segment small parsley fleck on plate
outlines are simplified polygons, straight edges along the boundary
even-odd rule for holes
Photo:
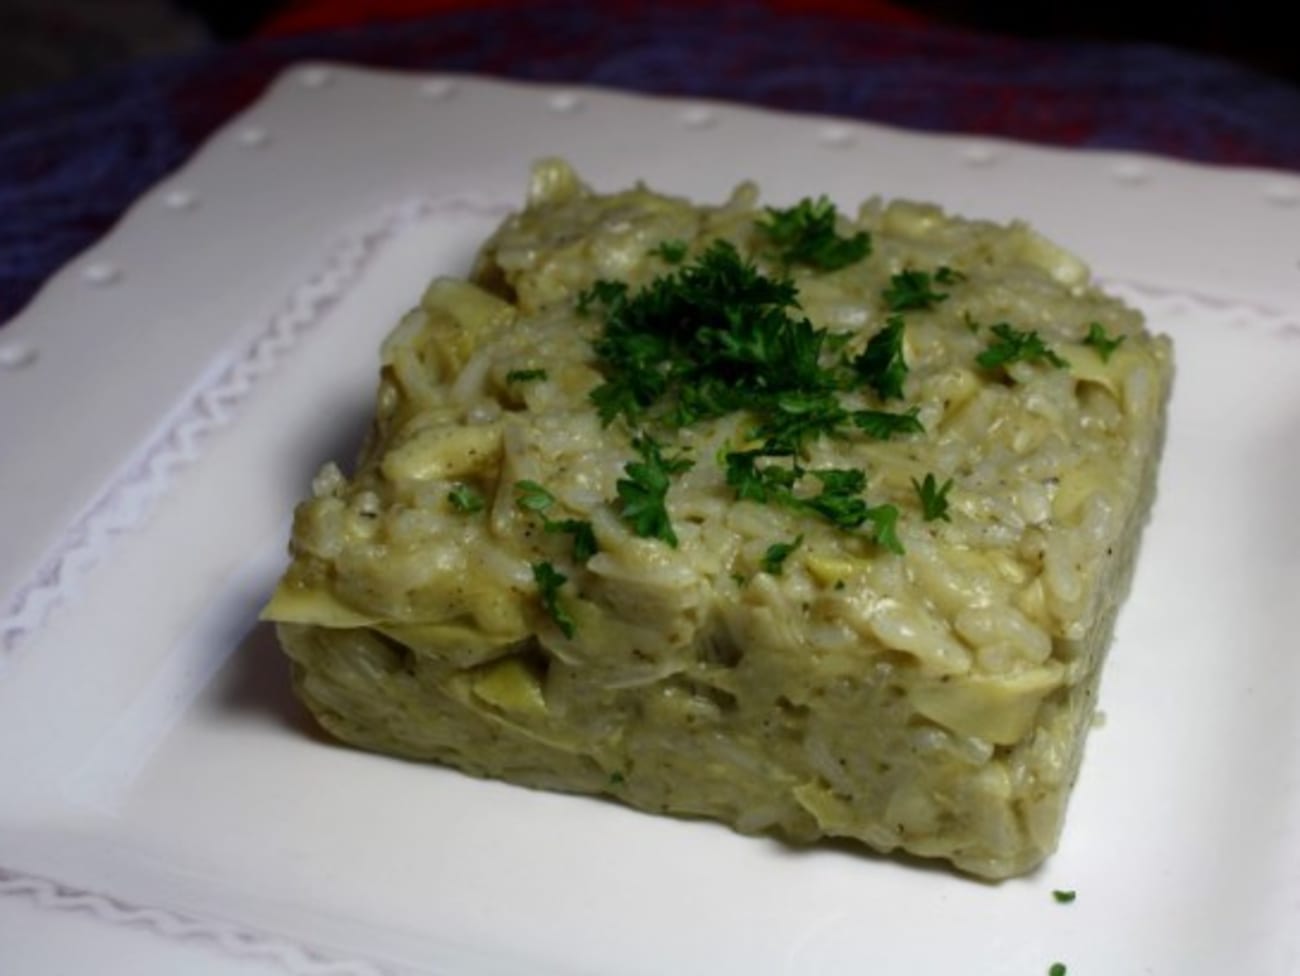
[[[1055,962],[1048,968],[1048,976],[1067,976],[1068,972],[1067,966],[1063,963],[1059,962]]]
[[[1054,890],[1052,894],[1055,901],[1062,904],[1072,903],[1076,900],[1077,894],[1075,890]]]

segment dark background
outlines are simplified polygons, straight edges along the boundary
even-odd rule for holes
[[[146,57],[196,52],[261,36],[291,34],[421,16],[453,8],[507,5],[507,0],[476,4],[443,0],[396,0],[351,3],[339,0],[0,0],[0,97],[67,80]],[[829,10],[839,15],[938,23],[1024,38],[1154,42],[1225,58],[1300,87],[1300,48],[1281,22],[1286,5],[1248,0],[1229,3],[1186,0],[1176,5],[1132,3],[978,3],[971,0],[910,0],[894,3],[833,0],[799,3],[774,1],[772,5],[787,7],[790,11]],[[727,0],[720,1],[696,6],[724,7]]]

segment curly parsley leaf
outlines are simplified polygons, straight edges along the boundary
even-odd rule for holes
[[[642,456],[641,462],[628,462],[623,469],[628,477],[618,480],[616,488],[622,504],[620,514],[631,526],[635,534],[641,537],[658,539],[675,548],[678,543],[666,506],[666,498],[670,483],[670,476],[690,469],[694,462],[680,457],[669,459],[663,457],[661,445],[648,435],[644,434],[633,440],[633,446]]]
[[[800,533],[794,540],[788,543],[774,543],[768,547],[761,561],[762,570],[771,575],[781,575],[784,564],[790,555],[802,544],[804,536]]]
[[[447,497],[452,506],[461,513],[470,514],[480,511],[485,507],[485,499],[479,492],[470,486],[459,483],[450,490]]]
[[[757,223],[757,228],[776,246],[780,258],[787,264],[801,264],[823,271],[835,271],[869,256],[871,249],[871,236],[863,230],[849,237],[841,237],[836,230],[836,209],[828,197],[822,196],[815,200],[806,197],[793,207],[785,209],[767,208],[768,219]]]
[[[852,361],[852,366],[862,378],[882,399],[903,398],[903,386],[908,370],[904,355],[903,342],[905,323],[901,315],[892,315],[887,319],[885,327],[872,337],[863,353]]]
[[[941,486],[932,473],[927,473],[923,481],[912,478],[911,482],[920,500],[925,522],[938,520],[951,521],[948,513],[949,503],[947,496],[953,485],[953,479],[948,479]]]
[[[1083,341],[1084,344],[1094,348],[1104,363],[1109,362],[1110,357],[1125,340],[1127,336],[1121,335],[1111,338],[1100,323],[1094,322],[1089,324],[1089,330]]]
[[[668,264],[673,265],[680,264],[686,256],[688,249],[687,243],[680,239],[669,239],[662,242],[649,251],[650,255],[658,257]]]
[[[932,287],[933,278],[928,272],[914,270],[905,270],[892,276],[889,284],[882,293],[888,310],[895,313],[912,310],[922,310],[931,308],[948,297],[947,293],[935,291]]]
[[[1046,345],[1036,331],[1023,331],[1015,329],[1007,323],[999,323],[991,326],[990,330],[996,338],[975,358],[978,365],[986,369],[995,369],[1016,362],[1047,363],[1056,368],[1068,368],[1069,363]]]
[[[541,562],[530,565],[543,607],[565,636],[572,639],[576,631],[576,625],[573,619],[560,603],[558,597],[559,591],[568,578],[557,570],[548,562]]]
[[[925,428],[918,418],[919,408],[913,407],[903,413],[894,413],[886,411],[866,410],[852,412],[850,416],[852,423],[870,437],[880,440],[886,440],[897,435],[913,433],[924,433]]]
[[[593,343],[606,379],[590,395],[605,424],[621,416],[635,422],[643,411],[663,401],[677,401],[689,421],[744,407],[775,392],[825,384],[828,378],[818,362],[826,333],[787,312],[796,306],[796,289],[791,281],[766,277],[742,258],[732,243],[718,239],[692,263],[657,279],[633,294],[623,282],[599,281],[579,297],[579,309],[588,312],[600,307],[604,333]],[[709,397],[688,402],[687,390],[709,384]]]

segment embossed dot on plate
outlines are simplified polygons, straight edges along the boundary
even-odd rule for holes
[[[1274,205],[1290,207],[1300,204],[1300,181],[1274,180],[1266,184],[1263,191],[1266,200]]]
[[[683,110],[680,115],[680,121],[686,127],[692,129],[704,129],[716,125],[718,121],[717,113],[712,109],[706,106],[692,106]]]
[[[121,279],[122,273],[120,269],[108,261],[94,261],[83,268],[81,274],[84,281],[95,286],[106,286],[114,284]]]
[[[260,148],[266,146],[270,140],[270,136],[266,129],[259,126],[246,126],[237,134],[237,140],[241,146],[248,148]]]
[[[0,368],[15,370],[31,365],[38,358],[36,348],[20,342],[6,342],[0,344]]]
[[[304,87],[310,89],[320,89],[332,84],[334,77],[333,72],[326,68],[317,66],[303,69],[298,76],[299,83]]]
[[[1125,160],[1112,165],[1110,173],[1115,180],[1126,185],[1135,186],[1146,183],[1150,178],[1150,173],[1148,167],[1142,163],[1131,160]]]
[[[197,205],[197,196],[191,191],[181,188],[173,188],[164,193],[162,200],[163,205],[170,210],[179,211],[186,211],[194,209]]]
[[[960,158],[962,162],[970,166],[979,167],[991,166],[999,160],[1001,154],[997,149],[990,145],[982,143],[972,143],[962,148],[960,152]]]
[[[583,100],[578,94],[571,92],[558,92],[548,97],[547,106],[553,112],[559,114],[571,114],[580,110],[583,105]]]
[[[852,131],[844,125],[826,125],[819,130],[817,138],[820,145],[830,148],[847,148],[853,144],[854,138]]]
[[[444,100],[454,95],[457,91],[457,85],[453,80],[442,78],[434,78],[423,82],[419,87],[419,92],[422,97],[432,100]]]

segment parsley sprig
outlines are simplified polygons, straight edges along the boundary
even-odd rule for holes
[[[996,338],[975,358],[978,365],[986,369],[995,369],[1017,362],[1046,363],[1056,368],[1066,368],[1070,364],[1047,346],[1036,331],[1020,331],[1005,322],[991,325],[990,330]]]
[[[586,520],[572,519],[552,520],[546,513],[557,501],[547,489],[535,481],[525,479],[516,483],[516,503],[522,509],[542,517],[544,532],[569,534],[573,540],[572,556],[577,562],[584,563],[600,550],[591,523]]]
[[[1121,335],[1113,338],[1108,335],[1104,327],[1099,322],[1092,322],[1089,326],[1089,330],[1083,341],[1085,345],[1093,347],[1104,363],[1108,363],[1111,356],[1125,340],[1127,336]]]
[[[633,446],[640,453],[642,461],[626,463],[624,470],[626,477],[617,481],[616,487],[621,503],[621,514],[638,536],[658,539],[675,548],[678,544],[678,539],[673,529],[666,505],[667,492],[670,486],[670,476],[690,469],[694,462],[680,457],[668,459],[663,456],[661,445],[648,435],[643,434],[634,439]]]
[[[841,237],[836,230],[836,208],[826,196],[817,199],[805,198],[793,207],[785,209],[767,208],[768,219],[758,222],[756,226],[776,247],[781,260],[788,265],[801,264],[823,271],[835,271],[868,257],[871,251],[871,237],[866,231],[860,231],[849,237]]]
[[[892,312],[930,309],[948,297],[948,293],[935,291],[932,286],[941,273],[947,282],[952,282],[957,273],[947,269],[942,269],[934,276],[927,272],[916,270],[905,270],[893,275],[883,294],[886,306]]]
[[[557,570],[547,561],[531,564],[534,580],[537,585],[542,606],[566,637],[572,639],[577,631],[574,619],[559,602],[559,590],[569,578]]]
[[[448,500],[457,511],[466,514],[472,514],[482,510],[485,506],[485,500],[481,493],[469,485],[457,484],[448,493]]]
[[[905,322],[902,316],[895,314],[888,317],[885,327],[871,338],[864,352],[853,361],[853,367],[881,399],[902,398],[904,381],[909,370],[904,357],[903,342]]]
[[[734,490],[737,499],[777,505],[802,513],[815,515],[841,529],[856,529],[869,522],[873,527],[876,541],[890,551],[900,554],[904,551],[895,531],[898,509],[889,503],[871,507],[862,496],[866,488],[866,474],[858,469],[804,469],[795,462],[787,466],[767,449],[725,453],[724,458],[726,483]],[[821,484],[817,494],[798,493],[796,488],[806,475]],[[773,462],[760,465],[759,461],[766,458]]]
[[[922,506],[923,519],[928,522],[938,520],[951,521],[948,513],[949,503],[947,496],[953,485],[953,479],[948,479],[941,486],[932,473],[927,473],[924,480],[910,479]]]
[[[770,545],[762,558],[761,563],[763,571],[771,575],[781,575],[785,563],[789,556],[802,544],[804,536],[800,533],[790,542],[781,542]]]

